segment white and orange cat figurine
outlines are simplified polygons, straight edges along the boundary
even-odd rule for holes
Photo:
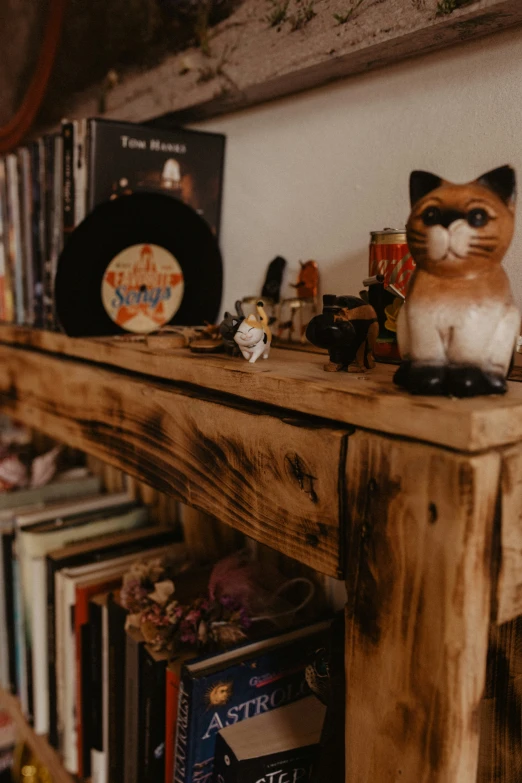
[[[415,394],[448,395],[459,397],[504,393],[516,340],[520,331],[521,318],[513,297],[508,278],[501,264],[513,236],[516,192],[516,177],[512,167],[505,166],[494,170],[465,185],[452,184],[430,173],[414,170],[410,179],[411,214],[407,224],[408,244],[416,266],[397,324],[397,336],[403,361],[394,378],[396,384]]]
[[[254,364],[261,355],[266,360],[269,355],[272,337],[271,331],[268,324],[268,319],[262,301],[258,301],[256,307],[259,319],[253,314],[249,315],[246,319],[242,321],[233,338],[239,347],[244,358]]]

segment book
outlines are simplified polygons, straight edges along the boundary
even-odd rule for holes
[[[125,710],[126,717],[124,743],[124,763],[125,783],[155,783],[164,779],[165,771],[166,720],[165,707],[165,692],[167,656],[161,652],[156,653],[149,645],[145,644],[140,633],[132,628],[127,631],[126,646]],[[200,594],[207,585],[210,571],[208,567],[189,569],[176,578],[176,597],[183,604]],[[179,655],[178,672],[181,668],[182,662],[195,656],[194,650],[185,650]]]
[[[97,585],[97,592],[118,588],[123,575],[136,560],[136,552],[109,560],[61,570],[55,574],[56,618],[56,657],[58,724],[59,744],[66,768],[73,774],[78,774],[79,764],[78,745],[78,717],[82,708],[77,702],[77,670],[75,613],[77,589]],[[156,547],[140,552],[141,556],[148,559],[159,557],[167,554],[172,558],[184,559],[186,552],[184,545],[174,544],[168,547]]]
[[[72,544],[47,554],[47,601],[48,653],[49,708],[50,718],[49,740],[54,747],[58,746],[56,691],[56,649],[55,628],[56,624],[55,573],[64,568],[72,568],[105,561],[120,555],[130,555],[139,556],[143,550],[165,546],[172,548],[175,537],[172,527],[156,526],[103,535],[93,540]],[[180,549],[179,556],[182,557],[185,551],[183,545],[177,544]]]
[[[14,313],[12,283],[8,255],[8,234],[6,162],[4,158],[0,158],[0,320],[8,323],[14,321]]]
[[[246,721],[239,722],[221,730],[217,735],[214,764],[214,780],[220,783],[305,783],[309,780],[319,749],[319,744],[326,708],[314,695],[302,700],[256,716]]]
[[[24,621],[22,600],[20,571],[17,559],[14,555],[14,539],[13,542],[12,572],[13,588],[14,637],[16,677],[16,692],[20,700],[20,704],[22,711],[26,718],[30,717],[31,705],[29,696],[30,684],[28,680],[29,671],[26,653]]]
[[[57,328],[57,322],[54,301],[54,284],[59,256],[63,247],[63,161],[64,157],[62,133],[47,138],[48,162],[47,167],[49,182],[48,186],[49,190],[48,235],[49,245],[44,275],[44,324],[47,329],[53,330]]]
[[[9,673],[10,690],[16,691],[14,622],[13,597],[13,575],[12,570],[14,527],[14,521],[17,513],[42,509],[46,500],[56,500],[74,495],[85,495],[99,493],[100,487],[99,479],[84,473],[82,468],[82,472],[75,470],[63,474],[48,484],[42,487],[0,493],[0,555],[3,565],[3,579],[0,579],[0,613],[7,619],[0,631],[0,668],[8,667]]]
[[[85,697],[89,690],[83,688],[82,668],[83,662],[83,636],[88,632],[86,627],[89,621],[89,600],[101,589],[111,589],[119,586],[122,579],[118,579],[116,584],[110,583],[105,584],[97,582],[93,584],[78,585],[76,589],[74,616],[75,640],[76,672],[76,699],[78,758],[78,773],[82,778],[90,775],[90,763],[91,759],[90,746],[84,739],[83,728],[87,710],[84,701],[88,702],[90,696]],[[126,557],[129,553],[118,552],[118,558]],[[136,553],[130,553],[134,558]]]
[[[108,604],[110,593],[104,592],[93,597],[89,603],[89,624],[90,659],[84,669],[90,673],[88,706],[90,714],[90,720],[84,723],[84,746],[89,748],[90,754],[90,764],[83,767],[91,773],[91,783],[105,783],[109,780],[108,773],[109,691],[109,671]],[[121,721],[121,716],[116,719]]]
[[[8,241],[8,263],[11,274],[13,290],[15,323],[20,324],[25,324],[25,289],[24,270],[22,254],[22,228],[19,197],[19,184],[18,159],[16,155],[11,153],[6,158],[7,188],[7,219]]]
[[[144,730],[142,738],[143,748],[143,769],[140,773],[139,778],[140,783],[155,783],[163,781],[165,772],[165,683],[168,654],[163,652],[157,652],[147,643],[143,660],[143,669],[140,673],[140,686],[143,702],[143,708]]]
[[[241,646],[232,650],[186,664],[183,668],[177,726],[174,783],[191,783],[195,778],[200,783],[211,783],[216,737],[219,731],[227,726],[304,698],[310,692],[305,676],[305,670],[313,651],[322,646],[328,637],[330,620],[273,637]]]
[[[72,774],[79,774],[79,756],[78,731],[81,727],[78,721],[81,706],[77,702],[77,675],[78,669],[77,660],[75,614],[76,592],[78,588],[90,586],[94,593],[117,588],[126,569],[136,556],[126,557],[96,564],[97,568],[80,567],[76,569],[64,569],[55,575],[55,585],[57,620],[56,636],[57,642],[57,693],[59,745],[65,768]]]
[[[86,142],[87,122],[86,118],[72,121],[63,120],[62,127],[63,153],[63,223],[64,241],[69,236],[76,226],[80,224],[86,215],[87,179],[86,156]]]
[[[121,716],[125,716],[126,648],[126,637],[125,626],[127,611],[120,603],[119,591],[115,591],[109,595],[108,606],[108,668],[109,696],[108,767],[109,783],[125,783],[124,772],[124,727],[125,721]]]
[[[172,783],[174,766],[175,739],[178,714],[179,697],[181,681],[181,671],[184,664],[189,658],[194,658],[197,654],[195,650],[184,650],[173,660],[169,661],[166,668],[165,685],[165,770],[164,778],[165,783]]]
[[[30,163],[30,196],[32,204],[31,221],[32,253],[27,262],[32,264],[33,274],[33,288],[32,293],[34,305],[34,317],[33,324],[38,328],[43,327],[43,265],[46,239],[45,230],[45,175],[44,142],[40,137],[29,145]]]
[[[93,118],[88,121],[88,193],[87,206],[89,211],[99,204],[112,198],[141,190],[154,191],[178,198],[189,205],[205,218],[214,232],[218,237],[220,227],[225,137],[219,134],[176,128],[170,130],[124,122]]]
[[[344,750],[346,698],[344,649],[345,629],[345,615],[344,610],[340,610],[336,615],[332,623],[329,644],[326,650],[321,651],[321,655],[326,652],[328,664],[328,686],[325,694],[321,694],[321,698],[326,704],[326,714],[321,735],[320,750],[314,766],[311,778],[311,783],[322,783],[325,779],[332,783],[345,783],[345,755]]]
[[[143,767],[143,751],[139,738],[143,737],[144,728],[142,704],[140,704],[140,689],[139,680],[145,656],[145,643],[141,632],[133,627],[126,630],[125,660],[126,664],[125,697],[124,759],[124,777],[125,783],[141,783],[138,770]]]
[[[0,584],[0,599],[4,606],[3,612],[5,619],[5,633],[7,648],[7,658],[9,677],[9,691],[17,692],[16,646],[15,625],[14,588],[13,559],[13,552],[14,532],[12,522],[5,524],[0,523],[0,555],[2,559],[3,580]],[[4,657],[6,652],[2,649],[1,653]]]
[[[47,620],[46,569],[45,556],[48,552],[67,542],[98,535],[104,531],[108,532],[127,526],[137,526],[143,523],[145,518],[143,510],[132,514],[130,521],[118,515],[111,519],[109,509],[124,505],[129,510],[129,501],[126,493],[116,493],[112,495],[102,495],[50,504],[42,509],[17,514],[15,518],[16,539],[16,551],[19,565],[20,585],[20,601],[24,631],[19,643],[26,648],[24,654],[29,668],[28,679],[32,684],[29,691],[29,705],[34,707],[34,724],[36,732],[47,733],[49,729],[49,718],[47,668]],[[33,638],[37,640],[39,653],[33,656]],[[102,512],[92,518],[89,512]]]
[[[11,687],[9,664],[8,616],[8,610],[5,595],[5,582],[6,578],[3,552],[0,552],[0,584],[3,588],[0,592],[0,686],[5,690],[10,691]]]
[[[62,222],[63,240],[66,241],[66,237],[71,233],[75,226],[75,200],[74,177],[74,132],[75,128],[74,123],[64,120],[61,127],[62,149]]]
[[[19,179],[18,183],[19,189],[19,202],[20,206],[22,261],[23,266],[25,313],[24,324],[32,326],[35,322],[34,279],[32,216],[33,211],[31,157],[29,147],[22,147],[17,150]]]
[[[37,510],[43,508],[45,504],[73,497],[86,497],[101,494],[101,482],[99,477],[90,475],[82,469],[80,473],[76,471],[57,476],[49,483],[44,486],[17,490],[12,492],[6,492],[0,493],[0,513],[4,510],[10,510],[14,519],[14,510],[26,507],[33,507],[25,510]]]
[[[125,629],[127,610],[120,604],[119,591],[115,591],[108,599],[108,658],[109,662],[108,679],[109,690],[108,699],[109,718],[108,723],[108,783],[126,783],[125,774],[125,723],[120,717],[127,714],[125,698],[126,678],[126,653],[127,635]],[[164,681],[157,685],[157,697],[164,702],[163,710],[160,704],[155,717],[161,720],[154,720],[154,730],[150,735],[152,739],[151,743],[146,743],[153,753],[158,749],[159,763],[161,763],[162,751],[161,745],[164,744],[165,762],[165,780],[172,781],[174,750],[174,743],[181,668],[186,660],[196,656],[195,650],[185,650],[176,659],[168,663]],[[167,751],[170,746],[170,776],[167,779]],[[160,726],[163,721],[163,711],[165,716],[162,738]]]

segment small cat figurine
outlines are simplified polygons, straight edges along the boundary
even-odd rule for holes
[[[251,314],[240,324],[234,336],[235,341],[239,347],[244,358],[254,364],[261,355],[266,360],[269,355],[272,337],[271,331],[268,324],[268,318],[264,309],[262,301],[258,301],[256,308],[260,319],[258,320],[255,315]]]
[[[237,300],[235,303],[236,315],[233,315],[228,312],[225,312],[223,320],[220,325],[219,331],[223,341],[225,352],[230,355],[235,356],[239,355],[240,351],[234,339],[236,333],[245,316],[241,301]]]
[[[396,384],[415,394],[448,395],[464,397],[486,394],[502,394],[507,390],[506,381],[521,320],[501,261],[513,236],[516,189],[515,171],[506,165],[494,170],[465,185],[452,184],[430,173],[414,170],[410,179],[411,214],[407,224],[408,244],[416,266],[397,324],[397,336],[403,361],[394,378]]]

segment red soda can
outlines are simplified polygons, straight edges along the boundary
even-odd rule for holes
[[[415,268],[415,263],[412,258],[407,243],[405,230],[386,228],[380,231],[371,232],[371,238],[369,258],[369,273],[371,277],[382,274],[384,278],[384,287],[404,298],[406,295],[408,284]]]
[[[376,311],[379,323],[379,334],[375,348],[375,357],[381,361],[399,362],[400,358],[396,336],[397,320],[402,301],[405,299],[409,282],[416,267],[408,247],[405,230],[386,228],[380,231],[371,232],[371,239],[369,255],[369,279],[363,282],[369,286],[369,300]]]

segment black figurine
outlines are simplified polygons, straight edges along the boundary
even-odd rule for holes
[[[374,349],[379,330],[377,315],[373,307],[357,297],[347,296],[323,295],[323,313],[313,317],[307,326],[306,337],[314,345],[328,350],[330,361],[324,369],[331,372],[341,371],[356,372],[364,372],[375,367]]]
[[[286,260],[280,256],[276,256],[270,263],[268,267],[264,284],[262,289],[261,298],[264,300],[268,300],[273,304],[278,304],[280,300],[280,292],[284,270],[286,266]]]
[[[241,301],[237,300],[235,304],[236,311],[236,315],[225,312],[223,321],[220,323],[219,331],[223,339],[224,348],[226,353],[232,356],[240,356],[240,350],[234,339],[234,337],[240,325],[244,321],[245,317]]]

